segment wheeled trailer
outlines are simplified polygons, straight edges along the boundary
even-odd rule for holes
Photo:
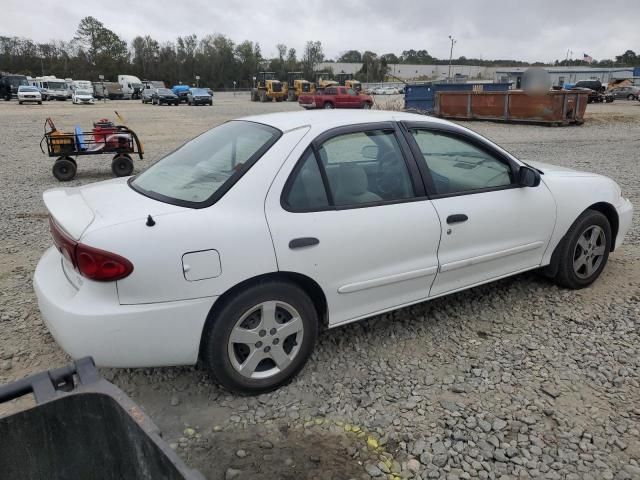
[[[141,160],[144,154],[143,146],[135,132],[126,126],[114,124],[105,118],[94,123],[94,128],[90,131],[83,131],[79,126],[75,127],[73,132],[62,132],[57,130],[52,120],[48,117],[45,122],[44,134],[40,144],[41,151],[45,153],[43,146],[45,143],[48,156],[56,158],[52,170],[53,175],[60,181],[69,181],[75,177],[77,170],[77,156],[113,154],[111,165],[112,172],[117,178],[132,175],[134,168],[132,155],[138,155]]]

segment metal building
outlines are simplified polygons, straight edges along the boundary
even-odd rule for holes
[[[630,67],[603,68],[578,66],[576,67],[543,67],[550,74],[553,86],[562,86],[566,83],[575,83],[581,80],[600,80],[603,84],[607,84],[613,79],[618,79],[633,78],[634,68]],[[508,82],[512,84],[512,88],[517,89],[521,88],[522,77],[524,72],[530,67],[505,67],[496,69],[495,73],[494,82]]]

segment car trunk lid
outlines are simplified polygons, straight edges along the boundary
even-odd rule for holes
[[[152,217],[184,210],[184,208],[162,202],[146,197],[130,188],[125,177],[96,183],[80,187],[66,187],[49,190],[43,194],[43,200],[50,214],[58,225],[71,237],[77,242],[89,229],[93,230],[104,227],[139,220],[144,221],[150,214]]]

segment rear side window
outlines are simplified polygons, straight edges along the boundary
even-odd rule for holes
[[[345,134],[333,137],[318,147],[318,159],[310,149],[305,153],[285,188],[284,205],[293,211],[308,211],[321,210],[330,207],[356,207],[403,200],[414,197],[414,192],[410,176],[400,147],[393,131],[375,130]],[[329,191],[327,194],[324,178]]]
[[[329,205],[327,195],[323,181],[321,172],[312,150],[310,148],[303,156],[299,164],[290,181],[291,183],[285,199],[285,203],[290,210],[299,211],[312,211],[326,209]]]

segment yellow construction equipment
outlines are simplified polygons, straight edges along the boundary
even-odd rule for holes
[[[312,83],[303,78],[302,72],[287,72],[287,81],[285,85],[285,90],[287,94],[286,98],[290,101],[297,101],[300,95],[310,93],[316,93],[315,84]]]
[[[336,81],[331,79],[329,73],[316,73],[316,80],[315,85],[317,89],[322,89],[326,88],[330,86],[336,86],[340,84]]]
[[[285,100],[285,90],[283,84],[275,78],[275,74],[272,72],[258,72],[253,80],[253,87],[251,91],[251,101],[257,101],[264,102],[271,101],[274,99],[278,102]]]
[[[337,76],[337,81],[339,85],[347,87],[352,89],[357,92],[362,92],[362,86],[361,82],[353,78],[353,74],[339,73]]]

